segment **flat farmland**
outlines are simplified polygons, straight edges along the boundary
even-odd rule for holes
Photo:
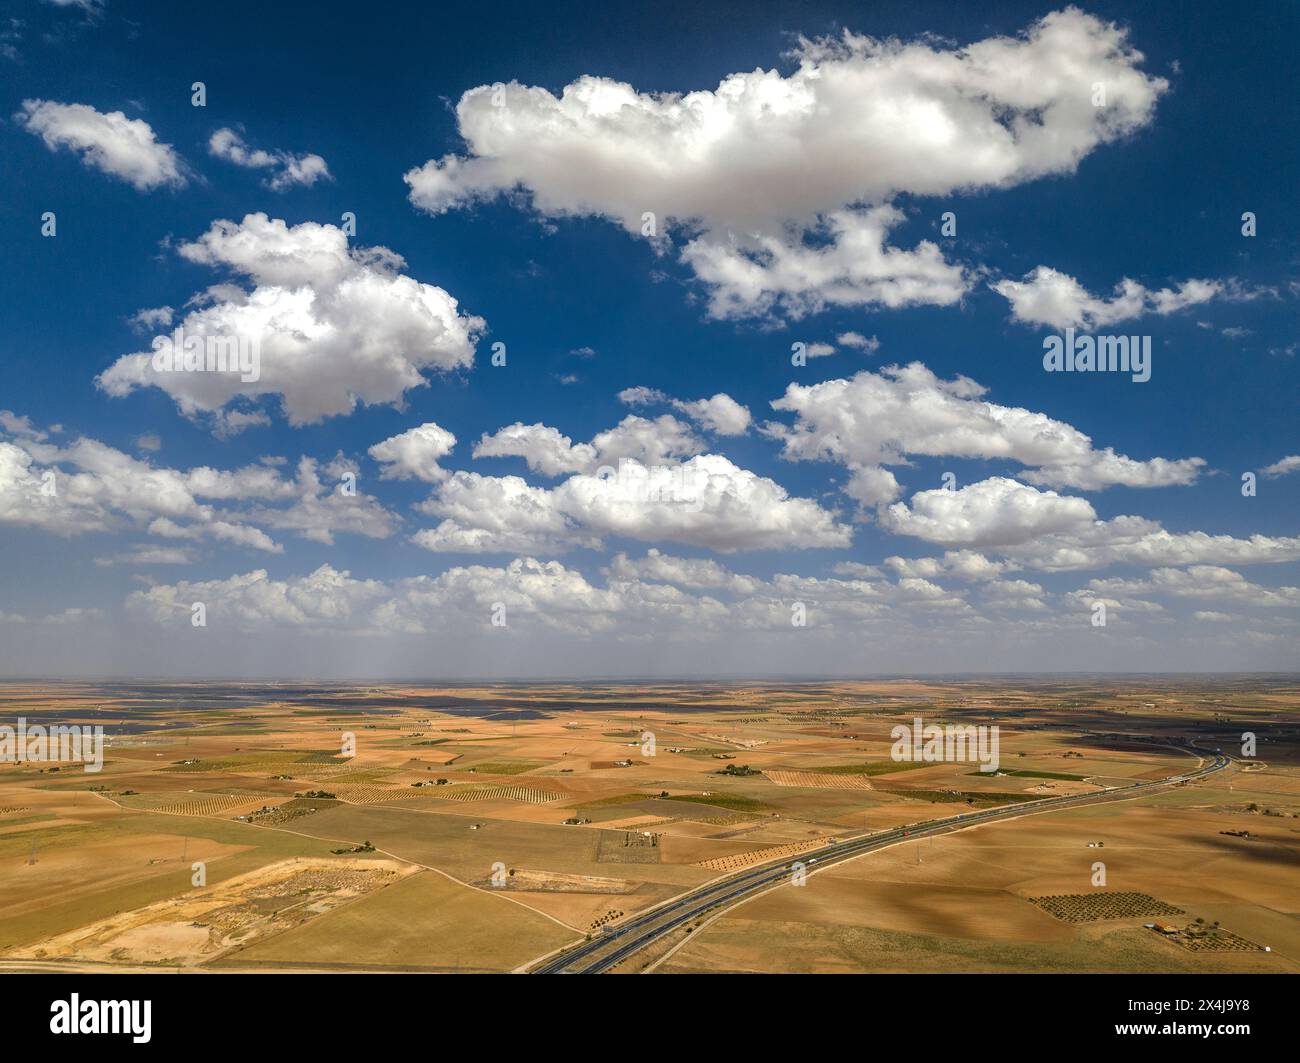
[[[1184,772],[1252,730],[1268,753],[1212,777],[1121,802],[1016,818],[811,869],[805,886],[781,885],[706,922],[656,970],[1292,970],[1298,965],[1296,880],[1300,869],[1300,722],[1295,688],[1277,680],[1165,680],[1075,682],[904,680],[807,684],[719,683],[300,686],[192,684],[155,698],[150,687],[8,686],[17,703],[46,719],[103,721],[108,736],[102,772],[24,763],[0,765],[0,963],[174,964],[194,969],[513,970],[686,892],[768,862],[793,862],[831,841],[1046,797],[1114,792]],[[1245,951],[1208,948],[1194,932],[1166,940],[1136,919],[1067,923],[1030,900],[1097,889],[1146,893],[1247,944]],[[996,770],[984,771],[974,755],[922,761],[894,757],[895,729],[922,722],[947,727],[997,727]],[[246,912],[240,886],[297,861],[309,861],[332,884],[318,906],[274,902],[275,918]],[[394,876],[377,888],[354,889],[334,872],[356,861],[380,861]],[[214,890],[230,892],[231,932],[192,933]],[[1097,862],[1105,864],[1106,886],[1090,885]]]
[[[220,966],[243,968],[281,968],[392,969],[491,972],[504,972],[572,940],[573,931],[506,899],[464,886],[432,872],[420,872],[394,885],[283,934],[225,957]]]
[[[662,969],[667,972],[718,969],[795,972],[824,961],[840,971],[1041,970],[1151,971],[1196,969],[1300,972],[1300,897],[1295,829],[1243,811],[1164,810],[1136,803],[1097,806],[987,825],[943,837],[909,842],[812,874],[803,886],[786,885],[736,908],[698,932]],[[1200,917],[1273,949],[1192,962],[1143,926],[1151,916],[1072,923],[1051,916],[1029,899],[1050,895],[1103,893],[1138,890],[1187,913],[1184,923]],[[1105,886],[1093,886],[1096,863],[1105,864]],[[1227,830],[1250,830],[1250,840],[1220,833]],[[810,950],[825,948],[831,960],[814,960]]]

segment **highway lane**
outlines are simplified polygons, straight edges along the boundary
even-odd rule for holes
[[[599,973],[606,971],[682,925],[716,909],[722,909],[786,880],[793,864],[784,860],[753,868],[689,892],[537,965],[531,973]],[[1161,780],[1093,794],[1044,799],[984,810],[851,838],[800,855],[799,860],[807,867],[836,863],[909,839],[937,836],[974,825],[1065,808],[1133,798],[1226,769],[1232,761],[1216,751],[1196,769]],[[1205,751],[1182,747],[1173,747],[1198,756]]]

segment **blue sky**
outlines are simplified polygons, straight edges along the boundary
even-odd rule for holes
[[[1214,5],[680,4],[617,7],[496,5],[492,13],[411,5],[317,4],[311,16],[270,6],[105,3],[9,3],[3,11],[3,356],[0,371],[0,657],[5,674],[358,675],[632,675],[1292,668],[1297,641],[1296,370],[1296,8],[1280,3],[1243,18]],[[239,334],[257,301],[310,323],[305,340],[285,321],[260,338],[264,389],[218,402],[207,380],[153,379],[122,362],[180,323]],[[1043,371],[1043,338],[1064,331],[1152,338],[1152,378]],[[472,454],[479,441],[512,424],[537,427],[497,456]],[[645,494],[642,473],[691,494],[670,504]],[[341,412],[313,412],[343,395],[381,396]],[[370,448],[400,437],[408,461],[382,460]],[[548,472],[542,453],[561,435],[574,443]],[[835,350],[793,366],[792,343]],[[620,456],[638,463],[603,480]]]

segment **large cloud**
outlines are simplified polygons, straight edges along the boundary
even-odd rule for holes
[[[1008,552],[1027,566],[1049,571],[1095,570],[1115,564],[1128,564],[1145,567],[1205,564],[1253,564],[1290,562],[1300,559],[1300,536],[1280,537],[1259,534],[1243,537],[1199,531],[1177,532],[1165,529],[1158,522],[1135,516],[1121,516],[1058,535],[1051,535]]]
[[[412,538],[418,545],[435,552],[474,553],[500,552],[515,553],[561,553],[580,545],[597,546],[596,536],[582,536],[575,522],[560,509],[553,493],[547,489],[531,486],[518,476],[493,477],[462,471],[452,475],[430,500],[419,508],[428,515],[443,518],[437,528],[421,530]]]
[[[325,564],[306,576],[274,579],[263,569],[221,580],[155,585],[128,596],[128,611],[159,624],[188,623],[191,605],[198,600],[206,605],[209,629],[269,630],[289,627],[323,631],[424,634],[438,632],[459,634],[471,629],[494,633],[493,615],[505,619],[506,629],[549,630],[567,634],[585,634],[658,624],[672,627],[704,624],[723,610],[716,603],[667,588],[625,584],[616,589],[596,587],[580,574],[557,563],[524,558],[501,567],[471,566],[453,568],[436,577],[422,576],[388,582],[352,578],[350,573]]]
[[[670,415],[649,419],[630,414],[613,428],[599,433],[588,443],[574,443],[555,428],[539,423],[528,425],[517,423],[505,427],[490,435],[485,433],[473,450],[473,457],[522,457],[532,471],[548,476],[598,471],[602,466],[613,467],[626,458],[651,467],[672,464],[703,452],[704,445],[688,426]],[[716,416],[738,418],[734,411],[719,408]],[[696,411],[698,416],[714,415],[712,407],[706,411]],[[707,405],[715,400],[701,400]],[[714,399],[727,399],[724,394]]]
[[[1035,484],[1094,490],[1113,484],[1152,487],[1191,483],[1205,463],[1201,458],[1134,460],[1108,449],[1095,450],[1089,437],[1072,426],[1024,408],[1000,406],[983,399],[987,389],[963,376],[944,381],[919,362],[903,367],[891,366],[813,385],[790,384],[784,396],[772,403],[774,409],[795,414],[794,425],[768,424],[765,432],[782,442],[784,456],[793,460],[832,460],[845,464],[852,473],[847,493],[867,505],[889,502],[900,492],[893,474],[879,466],[905,464],[909,455],[1011,460],[1029,468],[1022,476]]]
[[[552,489],[532,487],[519,477],[488,477],[466,472],[455,473],[421,509],[445,520],[436,528],[416,534],[415,541],[431,550],[457,552],[510,552],[525,544],[533,552],[553,552],[581,545],[596,545],[606,537],[685,543],[725,552],[761,549],[797,549],[848,545],[852,532],[813,500],[791,497],[778,483],[738,467],[720,455],[700,455],[674,466],[647,466],[631,458],[621,461],[617,469],[605,468],[598,474],[578,474]]]
[[[633,460],[623,462],[615,475],[573,477],[555,490],[562,508],[583,525],[601,534],[689,543],[728,553],[737,550],[847,546],[852,533],[812,499],[791,498],[780,484],[739,467],[720,455],[699,455],[674,468],[648,468]]]
[[[1034,22],[1021,37],[992,37],[961,48],[941,48],[932,41],[880,41],[846,32],[839,40],[800,41],[795,72],[760,70],[729,75],[712,91],[645,93],[607,78],[583,76],[556,94],[513,82],[470,89],[460,100],[456,114],[468,153],[430,161],[406,175],[413,204],[434,214],[519,188],[545,216],[600,215],[642,235],[649,212],[660,227],[694,230],[686,258],[716,289],[714,314],[803,312],[825,303],[949,302],[966,286],[960,269],[944,266],[931,244],[906,253],[884,248],[882,240],[895,215],[845,210],[880,205],[899,193],[930,195],[1009,186],[1048,174],[1069,173],[1090,150],[1145,126],[1166,83],[1137,69],[1142,57],[1129,47],[1123,30],[1071,7]],[[820,228],[831,247],[815,253],[804,245],[804,232]]]
[[[39,136],[50,150],[65,148],[80,156],[84,164],[121,179],[143,192],[163,187],[179,187],[187,184],[186,169],[183,162],[170,145],[159,143],[151,126],[141,119],[128,119],[122,111],[103,113],[86,104],[65,104],[39,99],[25,99],[14,120],[22,127]]]
[[[1105,579],[1093,580],[1086,586],[1090,592],[1101,595],[1148,594],[1232,602],[1236,604],[1269,608],[1295,608],[1300,606],[1300,588],[1290,586],[1266,587],[1251,582],[1239,573],[1226,567],[1210,565],[1194,565],[1186,569],[1167,567],[1154,569],[1146,580]]]
[[[459,674],[513,673],[525,659],[552,674],[572,674],[575,645],[585,657],[599,652],[603,668],[643,672],[653,660],[677,669],[685,659],[711,671],[741,660],[760,671],[807,670],[812,662],[830,675],[905,660],[909,668],[922,669],[938,643],[965,667],[1041,668],[1045,660],[1061,668],[1114,666],[1113,648],[1127,650],[1125,668],[1150,667],[1153,623],[1195,644],[1186,661],[1213,659],[1239,663],[1251,640],[1265,640],[1281,654],[1295,645],[1294,624],[1284,613],[1271,625],[1284,633],[1251,629],[1196,636],[1199,619],[1183,618],[1131,593],[1150,589],[1097,581],[1090,588],[1058,596],[1027,580],[988,579],[954,592],[925,577],[904,575],[893,582],[870,573],[835,579],[783,574],[760,578],[730,571],[715,563],[651,552],[641,559],[617,555],[602,582],[557,562],[520,558],[501,565],[459,565],[437,574],[387,580],[363,579],[326,564],[304,575],[273,578],[263,569],[222,579],[152,585],[129,596],[127,613],[146,622],[187,629],[193,602],[207,606],[207,634],[246,660],[254,645],[310,646],[315,657],[337,653],[349,660],[428,661],[432,651]],[[1104,632],[1086,626],[1092,603],[1099,599],[1110,603],[1111,624]],[[1227,578],[1196,572],[1192,579],[1228,584]]]
[[[192,604],[201,601],[210,612],[210,623],[255,628],[278,626],[326,626],[355,623],[361,610],[382,600],[387,588],[379,581],[352,579],[349,573],[325,564],[307,576],[280,581],[271,579],[264,569],[220,580],[183,581],[173,585],[159,584],[131,594],[126,601],[128,609],[161,624],[174,623],[190,614]]]
[[[929,490],[916,493],[909,503],[898,502],[882,510],[881,523],[887,530],[942,545],[976,547],[1001,553],[1018,566],[1053,571],[1100,569],[1117,563],[1151,567],[1180,565],[1277,563],[1300,559],[1300,537],[1271,537],[1257,534],[1246,538],[1200,532],[1171,532],[1150,519],[1129,515],[1101,520],[1085,499],[1061,495],[997,476],[956,490]],[[895,570],[937,574],[956,570],[957,555],[950,552],[942,565],[930,559],[889,559]]]
[[[752,416],[749,409],[721,391],[708,398],[693,400],[673,399],[659,390],[642,386],[624,388],[618,395],[619,400],[627,405],[640,406],[666,403],[685,415],[705,430],[721,436],[736,436],[746,434],[752,422]]]
[[[885,564],[901,576],[916,576],[927,578],[949,575],[964,581],[978,582],[995,580],[1005,572],[1012,571],[1018,567],[1014,562],[993,560],[976,551],[964,549],[946,551],[942,558],[924,557],[920,558],[886,557]]]
[[[128,596],[128,611],[160,625],[188,623],[193,602],[204,602],[210,631],[293,629],[421,635],[475,631],[497,637],[510,630],[624,637],[650,634],[691,638],[740,630],[799,633],[791,623],[792,605],[803,604],[812,627],[905,621],[908,616],[966,616],[972,612],[963,598],[922,579],[902,579],[897,582],[777,575],[765,581],[717,568],[717,587],[701,586],[693,577],[703,571],[683,559],[654,555],[658,571],[637,572],[640,563],[623,558],[618,571],[611,571],[603,587],[558,562],[519,558],[500,566],[456,566],[440,574],[385,581],[358,579],[327,564],[306,575],[275,580],[264,569],[217,580],[155,584]],[[493,626],[494,615],[505,621],[504,630]]]
[[[307,539],[329,545],[333,544],[335,533],[352,534],[374,539],[388,538],[395,532],[399,520],[376,500],[357,489],[358,470],[353,462],[336,457],[322,469],[314,459],[304,457],[299,461],[297,477],[292,489],[293,504],[286,507],[257,506],[248,511],[248,520],[272,528],[292,531]],[[323,481],[320,474],[323,470],[329,479]]]
[[[710,236],[694,239],[682,250],[682,258],[710,289],[709,312],[717,320],[757,316],[801,318],[829,307],[879,307],[897,309],[921,305],[949,306],[958,302],[971,286],[964,268],[947,261],[936,244],[923,240],[911,251],[888,246],[889,231],[905,219],[901,211],[888,204],[868,209],[831,212],[816,228],[817,243],[812,244],[781,235],[756,233],[744,240],[719,240]]]
[[[1081,528],[1097,519],[1092,507],[1085,499],[1061,496],[1051,491],[1040,491],[1010,479],[995,477],[955,490],[938,489],[919,492],[912,497],[910,505],[901,502],[893,504],[882,515],[882,524],[890,530],[944,545],[978,547],[1003,547],[1019,545],[1046,535]]]
[[[351,462],[337,458],[322,467],[312,458],[301,458],[293,480],[262,464],[226,470],[203,466],[182,470],[153,464],[88,437],[79,438],[64,446],[45,441],[47,433],[33,430],[25,418],[14,419],[23,434],[0,432],[0,523],[40,528],[65,537],[94,532],[137,531],[172,542],[208,539],[272,553],[284,551],[264,529],[288,530],[313,541],[331,543],[336,532],[384,539],[394,532],[398,520],[371,497],[355,489],[357,470]],[[191,552],[174,550],[166,555],[172,562],[194,557]]]
[[[430,483],[440,483],[450,474],[438,464],[440,459],[448,455],[455,446],[456,437],[450,432],[433,422],[428,422],[369,447],[368,454],[382,466],[381,479],[418,479]]]
[[[631,558],[625,553],[618,553],[611,560],[607,571],[611,578],[623,581],[640,580],[654,582],[666,582],[694,590],[727,590],[742,594],[755,593],[762,585],[759,580],[732,572],[715,560],[699,558],[684,558],[666,554],[652,547],[642,558]]]
[[[1010,302],[1013,319],[1022,323],[1063,329],[1067,327],[1100,328],[1150,314],[1165,316],[1225,295],[1239,299],[1249,296],[1234,282],[1200,279],[1186,280],[1176,287],[1153,290],[1125,277],[1116,287],[1114,295],[1109,299],[1092,295],[1073,277],[1045,266],[1039,266],[1020,281],[1006,279],[993,283],[991,287]]]
[[[252,288],[221,284],[196,297],[199,304],[179,323],[187,337],[234,339],[258,344],[261,378],[247,382],[237,373],[155,371],[150,352],[124,355],[96,381],[109,395],[122,396],[151,385],[167,392],[185,415],[210,414],[227,417],[226,407],[239,399],[278,394],[290,423],[299,425],[350,412],[358,404],[399,404],[408,390],[425,385],[424,370],[448,371],[472,365],[476,339],[486,326],[480,318],[461,314],[456,300],[442,289],[399,273],[404,259],[384,247],[350,248],[347,235],[337,226],[307,223],[292,226],[257,212],[239,222],[217,221],[196,241],[180,245],[179,253],[190,262],[226,269],[251,281]]]
[[[282,550],[264,533],[200,501],[208,490],[213,498],[229,498],[233,483],[245,481],[250,492],[261,490],[244,472],[220,474],[205,468],[186,473],[149,464],[92,439],[81,438],[65,448],[43,443],[0,440],[0,522],[40,528],[64,536],[129,528],[145,529],[169,538],[206,536],[272,552]]]

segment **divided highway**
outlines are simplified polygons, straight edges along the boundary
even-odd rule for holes
[[[782,883],[791,874],[789,860],[766,864],[706,885],[663,904],[584,943],[539,963],[530,973],[602,973],[686,923]],[[1231,762],[1227,755],[1212,753],[1194,770],[1161,780],[1093,794],[1042,799],[934,820],[840,841],[800,855],[798,860],[807,866],[835,863],[903,841],[944,834],[978,824],[1083,805],[1128,799],[1227,769]],[[1200,751],[1180,749],[1198,755]]]

